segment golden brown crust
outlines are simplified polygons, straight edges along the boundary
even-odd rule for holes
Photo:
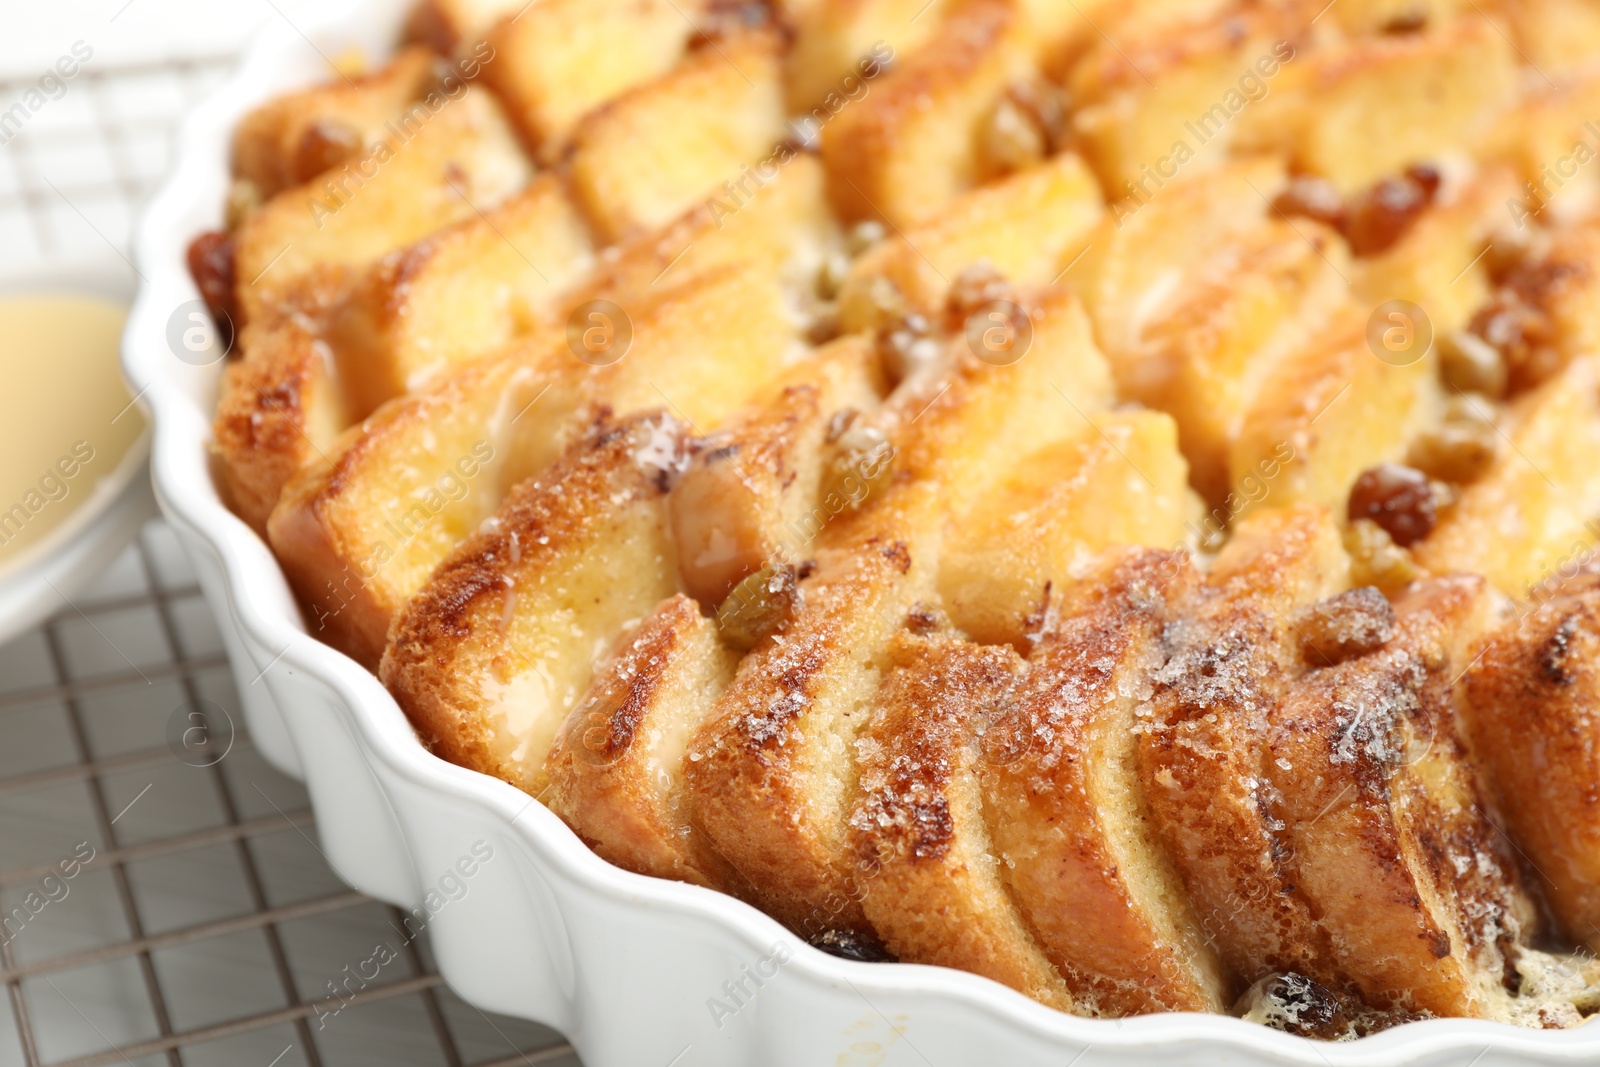
[[[312,166],[301,146],[313,125],[332,122],[351,130],[366,140],[381,134],[384,122],[399,115],[407,104],[426,93],[436,57],[426,48],[402,49],[383,69],[336,80],[321,86],[276,98],[245,115],[235,130],[232,147],[232,169],[237,178],[253,183],[258,194],[268,199],[284,189],[313,179],[323,168]]]
[[[804,607],[783,632],[762,642],[741,662],[736,679],[692,742],[685,772],[694,826],[752,883],[758,904],[792,929],[811,937],[832,929],[870,935],[872,929],[860,905],[863,881],[850,857],[846,824],[856,771],[850,747],[885,669],[888,643],[914,602],[926,595],[930,568],[908,544],[902,522],[882,517],[848,540],[818,553],[816,572],[801,585]],[[772,817],[752,820],[751,811],[768,812]]]
[[[545,782],[544,761],[554,733],[592,677],[594,646],[674,592],[664,504],[669,476],[681,459],[681,428],[664,414],[646,412],[615,425],[601,426],[544,475],[517,486],[488,526],[461,544],[395,620],[379,673],[430,748],[449,760],[511,782],[538,796]],[[630,582],[616,582],[618,573],[630,573]]]
[[[610,100],[588,116],[572,140],[570,174],[574,194],[598,232],[611,241],[662,226],[702,202],[729,216],[740,209],[794,152],[774,152],[783,135],[780,71],[783,44],[778,34],[752,30],[690,54],[671,73]]]
[[[1600,733],[1595,725],[1600,699],[1600,577],[1588,566],[1572,578],[1540,591],[1541,604],[1495,630],[1465,678],[1464,715],[1476,758],[1481,762],[1506,831],[1527,858],[1561,927],[1576,943],[1600,944],[1600,817]]]
[[[336,272],[305,287],[296,302],[302,310],[268,316],[245,326],[237,340],[241,355],[224,368],[213,432],[225,496],[235,512],[259,532],[265,534],[268,518],[285,485],[302,470],[320,460],[346,422],[345,405],[331,366],[332,355],[321,338],[316,319],[344,285]]]
[[[715,626],[692,599],[679,594],[663,602],[636,628],[624,632],[609,660],[598,669],[593,683],[558,732],[546,766],[551,782],[545,801],[604,858],[633,871],[741,892],[738,875],[689,825],[682,797],[682,756],[688,736],[732,678],[738,657],[720,643]]]
[[[1469,663],[1491,612],[1484,582],[1476,577],[1418,582],[1399,599],[1397,637],[1378,651],[1312,672],[1292,685],[1272,715],[1268,774],[1275,790],[1273,812],[1287,845],[1281,861],[1293,872],[1294,888],[1310,902],[1332,953],[1301,971],[1331,987],[1346,980],[1372,1006],[1426,1011],[1445,1016],[1498,1016],[1516,983],[1514,947],[1530,933],[1534,911],[1480,802],[1477,780],[1456,730],[1454,684]]]
[[[1349,576],[1338,533],[1325,509],[1303,506],[1261,514],[1242,525],[1195,594],[1178,607],[1180,617],[1167,634],[1171,658],[1153,677],[1154,688],[1139,745],[1140,774],[1153,817],[1209,938],[1234,975],[1247,984],[1273,971],[1305,972],[1330,951],[1308,903],[1296,892],[1270,808],[1267,743],[1268,717],[1302,667],[1290,617],[1296,608],[1343,588]]]
[[[375,670],[395,614],[422,585],[436,564],[499,504],[521,428],[517,415],[538,397],[540,415],[558,423],[575,402],[567,385],[543,357],[544,347],[528,344],[439,383],[436,387],[394,400],[334,441],[286,486],[267,524],[269,539],[321,637]]]
[[[862,907],[889,949],[902,961],[957,966],[993,979],[1065,1011],[1082,1008],[1045,954],[1007,888],[1004,864],[990,847],[979,780],[986,754],[980,730],[1004,717],[1009,691],[1024,672],[1024,663],[1009,649],[979,646],[947,636],[923,638],[901,633],[889,645],[889,672],[876,696],[872,718],[858,740],[860,789],[849,823],[852,854],[864,888]]]
[[[835,211],[848,220],[880,218],[898,227],[922,221],[979,180],[976,128],[1012,74],[1026,70],[1026,54],[1019,44],[1019,20],[1014,6],[1004,0],[980,0],[966,5],[935,31],[925,46],[899,62],[891,72],[880,76],[867,97],[840,112],[822,133],[822,158],[830,177],[830,193]]]
[[[1008,698],[1005,719],[989,724],[982,773],[990,827],[1012,894],[1076,997],[1097,1014],[1116,1016],[1165,1010],[1216,1011],[1227,1005],[1227,979],[1184,895],[1176,872],[1168,862],[1144,801],[1134,757],[1137,693],[1165,657],[1160,634],[1169,621],[1169,603],[1185,598],[1196,578],[1184,555],[1151,550],[1114,552],[1059,605],[1060,622],[1039,641],[1027,680]]]

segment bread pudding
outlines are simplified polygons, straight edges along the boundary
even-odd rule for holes
[[[838,956],[960,967],[1080,1016],[1218,1011],[1318,1039],[1350,1039],[1415,1019],[1455,1016],[1561,1029],[1600,1006],[1600,308],[1600,8],[1583,0],[768,0],[424,0],[391,60],[262,104],[236,128],[226,226],[190,246],[195,282],[234,343],[219,386],[215,473],[229,506],[271,544],[315,634],[377,673],[433,753],[526,790],[612,864],[733,894]]]

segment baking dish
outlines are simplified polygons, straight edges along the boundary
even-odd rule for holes
[[[357,48],[376,60],[390,49],[409,5],[395,0],[345,0],[294,26],[280,20],[260,38],[235,78],[188,121],[181,142],[178,168],[146,213],[136,247],[146,283],[130,320],[123,353],[126,373],[154,422],[152,469],[157,498],[197,571],[232,660],[247,725],[269,762],[307,783],[328,860],[350,885],[413,912],[415,927],[429,931],[442,975],[464,998],[487,1009],[541,1021],[566,1033],[590,1067],[665,1067],[670,1064],[1092,1064],[1481,1064],[1596,1062],[1600,1057],[1600,1028],[1538,1033],[1474,1020],[1439,1020],[1410,1024],[1352,1044],[1323,1045],[1220,1016],[1178,1014],[1096,1021],[1059,1014],[991,981],[944,968],[851,962],[813,950],[756,909],[708,890],[632,875],[600,860],[546,808],[507,784],[450,765],[426,753],[388,692],[359,665],[311,637],[269,547],[222,504],[211,476],[207,451],[218,366],[178,357],[167,339],[171,318],[198,296],[183,263],[190,237],[219,224],[228,180],[227,135],[243,111],[269,95],[328,75],[327,57]]]

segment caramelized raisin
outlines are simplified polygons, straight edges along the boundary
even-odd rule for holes
[[[1487,473],[1498,455],[1500,439],[1494,423],[1494,405],[1486,399],[1462,395],[1451,399],[1446,408],[1443,421],[1419,436],[1408,453],[1408,464],[1433,477],[1455,485],[1471,484]]]
[[[745,577],[730,592],[718,609],[716,619],[722,639],[731,647],[741,652],[747,652],[766,637],[784,628],[798,606],[801,597],[795,568],[788,564],[770,564]]]
[[[940,362],[944,349],[942,344],[933,334],[933,326],[924,315],[913,312],[907,314],[896,323],[878,333],[877,348],[885,370],[893,382],[901,382]]]
[[[1373,256],[1388,250],[1402,237],[1431,203],[1439,185],[1439,174],[1434,168],[1418,166],[1399,177],[1382,179],[1351,204],[1344,230],[1355,256]]]
[[[1030,118],[1033,124],[1043,134],[1045,154],[1052,155],[1068,146],[1071,138],[1070,97],[1064,88],[1047,79],[1035,78],[1015,83],[1007,89],[1007,97]]]
[[[1343,198],[1331,181],[1320,177],[1303,175],[1292,178],[1284,191],[1273,200],[1273,207],[1283,215],[1307,217],[1341,230],[1346,222],[1346,206]]]
[[[1297,627],[1304,643],[1304,659],[1313,666],[1327,666],[1379,649],[1393,637],[1396,618],[1391,604],[1375,586],[1365,586],[1316,601],[1303,612]]]
[[[961,330],[970,316],[992,302],[1003,300],[1019,304],[1020,298],[1014,286],[986,260],[981,260],[962,271],[953,282],[948,293],[946,307],[947,326],[952,330]]]
[[[860,509],[879,487],[886,483],[891,472],[895,455],[894,448],[882,431],[873,426],[856,423],[841,432],[834,444],[834,450],[824,469],[819,494],[826,508],[831,511]]]
[[[1044,159],[1048,152],[1047,134],[1037,124],[1032,115],[1008,95],[998,101],[983,127],[981,149],[990,170],[998,174],[1007,174],[1029,168]]]
[[[1428,476],[1414,468],[1398,464],[1383,464],[1361,472],[1352,488],[1348,502],[1348,516],[1350,520],[1368,519],[1384,529],[1397,544],[1405,548],[1427,536],[1437,524],[1437,503]]]
[[[896,962],[897,958],[874,938],[843,930],[828,930],[808,939],[808,943],[826,953],[846,959],[862,962]]]
[[[1244,1019],[1299,1036],[1331,1040],[1349,1033],[1359,1007],[1306,976],[1291,972],[1271,975],[1256,982],[1240,999],[1234,1010]]]
[[[187,264],[202,298],[210,311],[218,332],[218,343],[230,352],[239,317],[236,299],[235,244],[231,234],[213,231],[200,234],[191,243],[187,251]]]
[[[1497,348],[1481,337],[1469,331],[1454,331],[1441,337],[1439,341],[1440,375],[1446,384],[1462,392],[1479,393],[1491,397],[1505,396],[1508,383],[1508,370],[1504,356]]]
[[[1507,369],[1508,392],[1520,392],[1538,385],[1559,371],[1563,361],[1558,347],[1555,324],[1543,310],[1524,301],[1513,290],[1505,289],[1477,312],[1469,329],[1500,353]]]

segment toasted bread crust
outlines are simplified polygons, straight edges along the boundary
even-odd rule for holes
[[[1596,726],[1596,709],[1600,707],[1600,647],[1600,576],[1591,564],[1535,610],[1503,624],[1489,636],[1480,656],[1465,676],[1464,716],[1476,756],[1484,767],[1498,815],[1528,860],[1561,927],[1576,942],[1600,945],[1600,823],[1594,815],[1600,796],[1600,733]]]
[[[681,452],[681,430],[664,415],[645,413],[618,425],[602,426],[595,435],[579,443],[549,472],[514,489],[488,528],[468,539],[441,565],[431,581],[396,618],[379,672],[428,745],[446,759],[514,783],[537,795],[544,785],[543,765],[550,740],[578,695],[563,687],[570,680],[585,688],[592,668],[555,648],[563,639],[580,640],[579,635],[537,632],[526,651],[517,645],[530,635],[512,627],[523,620],[515,611],[516,596],[548,597],[550,610],[563,603],[576,615],[592,612],[607,634],[672,592],[664,508],[668,474]],[[615,543],[663,569],[654,580],[642,569],[630,583],[595,589],[591,608],[588,588],[566,590],[571,570],[590,562],[599,543]],[[539,686],[549,670],[566,671],[555,686]],[[537,694],[513,688],[519,679],[533,679]],[[530,719],[520,724],[504,722],[506,715]]]
[[[1348,580],[1343,550],[1325,509],[1304,506],[1265,514],[1239,531],[1193,596],[1179,608],[1181,619],[1167,632],[1171,658],[1154,676],[1154,688],[1139,746],[1139,766],[1146,797],[1163,840],[1181,874],[1203,928],[1233,974],[1246,984],[1272,972],[1305,972],[1329,953],[1328,941],[1286,867],[1267,789],[1267,732],[1270,713],[1301,668],[1288,613],[1322,595],[1339,591]]]
[[[913,603],[927,592],[928,574],[894,524],[884,522],[841,545],[818,552],[816,572],[800,586],[805,607],[776,639],[769,637],[742,661],[734,682],[692,742],[685,772],[693,824],[752,884],[762,908],[807,937],[836,929],[870,936],[872,929],[860,905],[864,880],[848,853],[845,800],[854,788],[855,766],[847,750],[884,670],[887,644]],[[750,819],[752,810],[784,814],[773,819]]]
[[[860,791],[849,821],[854,861],[864,880],[863,910],[889,949],[903,961],[962,966],[1066,1011],[1082,1008],[1041,948],[1007,888],[1004,867],[990,849],[979,780],[985,756],[979,729],[1002,716],[1008,692],[1023,672],[1024,664],[1010,649],[977,646],[948,636],[921,638],[901,633],[890,643],[890,670],[876,697],[872,719],[860,737]]]
[[[595,682],[558,732],[547,764],[551,783],[546,802],[603,857],[632,871],[740,892],[744,888],[733,869],[689,826],[681,793],[682,750],[663,741],[663,734],[683,741],[732,678],[738,657],[720,644],[714,625],[691,598],[678,594],[659,605],[635,630],[624,633],[611,659],[596,672]]]
[[[265,533],[268,518],[286,484],[322,457],[346,422],[345,406],[331,367],[331,353],[319,336],[316,319],[342,288],[343,281],[336,271],[304,289],[295,302],[305,309],[284,315],[274,314],[244,326],[237,343],[242,355],[225,367],[213,429],[215,453],[219,461],[224,493],[234,510],[260,533]]]
[[[1159,638],[1169,619],[1169,602],[1183,600],[1196,579],[1185,556],[1152,550],[1115,552],[1057,608],[1062,617],[1056,628],[1044,635],[1032,657],[1032,673],[1010,698],[1012,720],[992,726],[982,771],[991,830],[1013,894],[1076,997],[1096,1013],[1117,1016],[1163,1010],[1220,1011],[1226,1002],[1226,977],[1189,906],[1150,821],[1134,759],[1137,691],[1166,655]]]
[[[560,411],[563,391],[537,346],[522,347],[440,383],[436,388],[399,398],[343,434],[286,486],[267,524],[268,536],[320,636],[375,670],[396,613],[421,586],[436,561],[446,555],[456,523],[475,525],[498,504],[512,426],[503,425],[545,387],[549,410]],[[419,481],[415,454],[421,449],[440,460],[433,478]],[[449,501],[440,492],[455,485],[466,486],[461,498]]]
[[[1453,684],[1469,663],[1490,615],[1483,579],[1465,577],[1418,583],[1399,600],[1397,636],[1379,651],[1314,671],[1292,685],[1273,715],[1268,771],[1276,793],[1274,809],[1286,832],[1285,862],[1294,873],[1295,888],[1311,901],[1333,955],[1305,972],[1329,985],[1348,980],[1369,1004],[1456,1016],[1498,1016],[1515,975],[1510,947],[1526,936],[1535,918],[1514,866],[1484,812],[1476,777],[1456,728]]]

